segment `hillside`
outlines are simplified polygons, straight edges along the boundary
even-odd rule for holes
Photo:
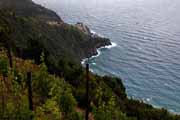
[[[48,73],[48,69],[44,61],[44,54],[42,53],[40,57],[41,64],[37,65],[31,60],[25,60],[16,57],[12,54],[13,66],[11,69],[9,62],[8,52],[5,48],[1,47],[0,50],[0,87],[1,85],[0,94],[0,119],[4,120],[8,119],[13,120],[32,120],[82,120],[85,118],[84,114],[86,107],[86,90],[85,86],[86,81],[85,72],[83,68],[76,67],[72,68],[67,64],[62,64],[61,68],[62,67],[64,71],[65,75],[60,77]],[[139,101],[128,99],[123,85],[120,78],[115,78],[109,77],[107,76],[101,77],[90,73],[90,79],[89,83],[90,87],[89,100],[91,101],[90,108],[90,120],[180,120],[180,116],[171,114],[167,110],[163,109],[156,109],[149,105]],[[29,94],[30,96],[29,90],[28,73],[31,72],[32,97],[32,102],[30,103]]]
[[[90,38],[90,34],[85,33],[80,29],[74,26],[65,23],[52,11],[35,4],[29,0],[1,0],[0,3],[1,8],[0,13],[0,86],[0,119],[21,120],[83,120],[86,107],[86,73],[84,68],[80,64],[81,59],[96,54],[96,48],[110,44],[110,40],[105,38],[95,37]],[[146,104],[141,101],[130,99],[127,97],[125,88],[122,83],[121,79],[108,76],[103,77],[90,73],[89,77],[90,79],[89,84],[90,94],[89,92],[90,106],[90,116],[92,120],[180,120],[180,116],[170,113],[164,109],[157,109],[150,105]],[[29,72],[31,72],[32,84],[32,101],[33,105],[29,107],[31,103],[28,98],[29,92],[29,83],[27,77]]]
[[[58,62],[59,58],[62,57],[70,56],[74,59],[73,61],[80,63],[81,59],[85,58],[92,55],[97,54],[96,48],[107,45],[111,44],[109,39],[97,37],[92,37],[90,40],[90,35],[83,32],[73,25],[70,25],[63,22],[60,17],[57,16],[55,12],[52,11],[40,6],[35,4],[30,0],[0,0],[1,15],[1,19],[5,19],[8,21],[4,24],[11,26],[13,37],[12,41],[14,46],[18,49],[21,49],[21,53],[23,57],[27,57],[24,53],[27,54],[27,48],[31,47],[35,50],[36,49],[32,47],[38,47],[44,51],[48,54],[49,61]],[[3,12],[7,10],[13,11],[13,14],[7,14]],[[38,57],[42,50],[38,50],[40,51],[34,51]],[[29,56],[34,53],[29,53],[28,57],[33,57],[34,56]],[[35,43],[37,46],[30,46]],[[39,46],[44,46],[42,47]],[[37,58],[32,58],[35,59]]]
[[[26,17],[25,16],[29,17],[29,16],[38,18],[42,20],[43,21],[60,21],[62,22],[61,18],[54,12],[43,7],[39,5],[35,4],[30,0],[1,0],[0,3],[0,8],[3,9],[10,9],[14,11],[15,11],[15,12],[18,16],[22,16]]]

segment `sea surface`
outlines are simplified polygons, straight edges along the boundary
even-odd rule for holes
[[[147,103],[149,103],[157,107],[162,107],[166,108],[172,112],[180,113],[180,0],[34,0],[34,1],[55,11],[59,14],[64,21],[70,23],[83,22],[99,35],[110,38],[115,47],[107,47],[99,50],[100,55],[97,57],[90,58],[90,67],[93,72],[102,75],[109,75],[121,77],[126,89],[128,96],[132,98],[142,100]]]

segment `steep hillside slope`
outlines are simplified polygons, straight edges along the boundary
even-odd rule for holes
[[[80,63],[81,59],[88,57],[92,55],[97,54],[96,49],[102,46],[109,45],[111,44],[109,39],[97,37],[92,37],[90,40],[90,34],[86,34],[73,25],[70,25],[63,22],[60,17],[57,16],[55,12],[52,11],[40,6],[35,4],[30,0],[1,0],[0,2],[1,14],[0,19],[4,19],[1,24],[7,24],[12,30],[13,38],[9,38],[12,40],[13,44],[17,49],[22,51],[16,53],[21,53],[22,56],[24,52],[27,54],[28,49],[34,49],[34,47],[39,47],[40,51],[32,51],[36,53],[38,57],[40,52],[42,48],[49,55],[51,55],[47,57],[55,62],[58,62],[59,58],[69,56],[67,57],[72,57],[75,61]],[[34,53],[29,53],[28,55],[22,57],[33,57],[30,55]],[[4,11],[10,11],[6,13]],[[36,57],[32,59],[37,59]]]

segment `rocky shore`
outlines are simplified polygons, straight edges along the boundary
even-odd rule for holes
[[[35,4],[32,0],[16,0],[14,3],[13,0],[0,0],[0,9],[13,10],[15,19],[12,19],[12,16],[6,16],[10,18],[6,18],[15,31],[12,36],[16,36],[13,39],[14,44],[17,49],[21,49],[22,52],[26,53],[32,49],[36,49],[36,47],[41,46],[41,48],[38,52],[39,53],[42,51],[41,49],[49,54],[48,58],[56,62],[62,57],[67,56],[67,57],[71,56],[75,61],[80,63],[82,59],[92,56],[97,54],[97,49],[104,46],[111,45],[111,43],[109,39],[101,37],[95,34],[91,33],[91,30],[84,24],[80,22],[74,25],[67,24],[54,12],[40,5]],[[29,53],[29,55],[24,57],[37,59],[33,57],[34,53]],[[18,18],[22,19],[17,21],[17,17]],[[36,43],[36,46],[32,45]],[[35,54],[37,56],[40,54]]]
[[[112,45],[110,41],[110,39],[102,37],[96,34],[91,32],[90,28],[88,26],[81,22],[78,22],[78,23],[74,25],[74,26],[82,32],[86,34],[87,36],[88,34],[89,39],[85,45],[84,46],[85,58],[89,58],[90,57],[98,54],[97,49],[102,47]]]

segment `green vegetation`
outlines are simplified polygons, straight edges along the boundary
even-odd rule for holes
[[[53,26],[46,23],[48,21],[42,21],[36,16],[30,16],[28,13],[27,16],[16,14],[10,10],[0,10],[0,99],[0,119],[21,120],[83,120],[86,107],[86,74],[84,69],[80,64],[80,59],[90,52],[89,49],[93,49],[93,46],[99,43],[105,44],[103,43],[107,40],[97,40],[97,43],[88,40],[88,36],[82,33],[72,26],[63,23],[57,26]],[[89,83],[90,89],[89,97],[90,101],[90,119],[93,120],[180,120],[180,116],[169,113],[166,109],[157,109],[149,105],[137,100],[129,99],[127,97],[125,89],[120,78],[116,78],[107,76],[103,77],[90,73],[89,77],[90,79]],[[32,91],[33,111],[30,110],[29,105],[29,97],[27,77],[27,72],[32,72]],[[10,57],[13,62],[12,69],[10,66]],[[12,56],[8,56],[11,52]],[[86,46],[90,45],[90,47]]]
[[[15,120],[13,119],[22,120],[27,120],[31,118],[32,115],[34,119],[41,120],[56,120],[65,119],[70,120],[70,119],[74,120],[78,120],[82,118],[82,115],[76,111],[77,105],[77,103],[72,93],[72,86],[65,82],[63,78],[60,78],[55,76],[48,73],[47,68],[44,62],[43,62],[39,65],[35,65],[32,61],[28,60],[24,60],[16,58],[14,58],[14,65],[13,69],[10,69],[8,63],[7,65],[8,58],[5,51],[3,49],[0,54],[0,61],[4,61],[5,62],[0,62],[1,68],[0,67],[1,70],[0,77],[3,78],[3,75],[7,73],[4,71],[7,71],[8,73],[7,77],[5,77],[5,80],[1,79],[1,91],[0,91],[2,99],[0,101],[0,108],[4,109],[0,109],[0,113],[1,119],[10,119]],[[32,71],[33,100],[34,106],[34,110],[33,112],[29,110],[28,104],[27,79],[26,74],[28,71]],[[8,67],[8,71],[7,70]]]
[[[6,119],[29,120],[32,118],[35,120],[83,120],[84,116],[85,108],[85,73],[82,67],[77,75],[77,68],[65,71],[66,74],[71,75],[71,77],[58,77],[58,76],[49,74],[47,67],[44,61],[44,54],[41,55],[41,64],[37,65],[30,60],[23,60],[14,56],[13,57],[13,64],[14,68],[10,69],[8,61],[7,52],[5,49],[1,49],[0,56],[0,76],[1,84],[0,95],[2,99],[0,101],[0,113],[1,119]],[[126,97],[125,89],[122,84],[121,80],[117,78],[106,77],[101,77],[96,75],[90,74],[90,102],[91,100],[90,113],[92,119],[99,120],[161,120],[180,120],[180,116],[171,114],[165,109],[156,109],[151,106],[141,102],[130,99]],[[34,110],[32,112],[29,108],[28,94],[27,79],[26,73],[30,71],[32,72],[32,79],[33,101]],[[65,67],[70,67],[68,63]],[[3,80],[3,76],[5,77]]]
[[[6,28],[11,28],[12,35],[8,37],[10,37],[11,42],[11,46],[16,49],[16,55],[28,59],[32,59],[36,61],[36,63],[40,63],[39,56],[43,50],[46,54],[48,59],[46,60],[50,63],[47,64],[49,69],[49,64],[54,64],[52,65],[57,66],[58,62],[63,58],[72,60],[78,64],[80,60],[88,56],[96,53],[95,51],[96,47],[98,47],[109,44],[110,40],[103,38],[93,38],[91,41],[89,36],[82,32],[72,25],[67,24],[63,22],[60,18],[58,20],[55,13],[39,6],[32,3],[27,2],[28,0],[0,0],[0,25],[7,26],[11,26]],[[30,11],[36,16],[32,16],[29,12]],[[5,8],[4,4],[6,4],[7,8]],[[51,22],[55,23],[57,24],[51,24]],[[26,8],[23,7],[26,6]]]

